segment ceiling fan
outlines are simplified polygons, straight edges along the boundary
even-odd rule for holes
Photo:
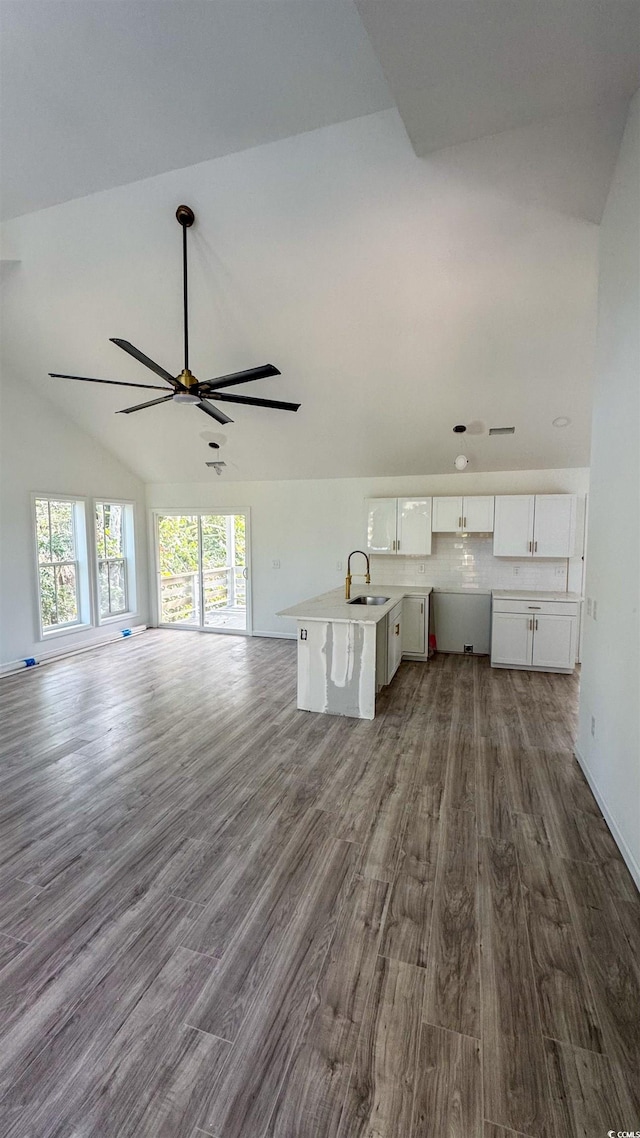
[[[52,378],[61,378],[162,391],[166,393],[161,397],[123,409],[117,413],[128,414],[169,401],[193,405],[222,424],[234,422],[221,410],[211,404],[210,400],[296,412],[301,404],[234,394],[222,393],[221,389],[247,382],[282,374],[272,363],[259,366],[200,382],[189,369],[188,294],[187,233],[195,219],[192,208],[181,204],[176,211],[176,217],[182,229],[183,263],[184,364],[182,372],[175,377],[126,340],[113,337],[111,341],[163,379],[173,389],[167,393],[167,388],[149,384],[141,384],[56,373],[48,373]]]

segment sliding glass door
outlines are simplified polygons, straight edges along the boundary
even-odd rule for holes
[[[157,550],[159,623],[164,626],[174,626],[226,632],[250,632],[248,620],[248,517],[246,513],[214,513],[194,511],[188,513],[157,512],[156,517],[156,546]]]

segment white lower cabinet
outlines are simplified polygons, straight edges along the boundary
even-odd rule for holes
[[[426,659],[428,650],[428,596],[409,596],[404,598],[402,605],[402,653],[403,657],[419,659]]]
[[[539,601],[533,598],[522,601],[510,599],[494,601],[492,620],[491,666],[563,672],[571,672],[575,669],[578,628],[578,603],[574,601]]]
[[[492,623],[491,664],[530,666],[532,662],[533,628],[533,621],[529,615],[514,613],[494,613]]]
[[[387,683],[391,682],[400,664],[402,657],[402,601],[389,612],[387,619]]]

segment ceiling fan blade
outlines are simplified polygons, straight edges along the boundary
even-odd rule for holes
[[[118,346],[169,383],[173,386],[183,387],[178,382],[175,377],[139,350],[129,342],[125,340],[117,338],[110,338],[110,342],[112,342]]]
[[[220,423],[224,425],[233,422],[233,420],[204,400],[202,400],[195,405],[203,411],[215,419]]]
[[[137,405],[121,410],[115,413],[122,414],[128,414],[168,401],[173,400],[173,395],[170,393],[162,397]]]
[[[166,391],[166,388],[156,385],[132,383],[121,381],[112,381],[101,379],[57,373],[48,373],[50,377],[57,378],[65,378],[82,381],[92,382],[151,390],[161,390]]]
[[[264,365],[219,377],[210,381],[203,381],[200,388],[210,391],[240,383],[248,382],[277,375],[281,375],[281,373],[273,364]]]
[[[296,412],[302,404],[281,401],[242,396],[233,394],[225,394],[216,392],[212,392],[210,396],[212,399],[246,405],[285,410]]]

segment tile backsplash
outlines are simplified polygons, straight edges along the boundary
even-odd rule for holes
[[[404,585],[466,588],[480,592],[496,589],[511,588],[550,591],[579,590],[580,558],[537,561],[497,558],[492,555],[492,536],[445,534],[432,534],[432,555],[422,558],[413,558],[398,556],[371,556],[371,581],[376,584]],[[418,570],[423,564],[424,572]]]

